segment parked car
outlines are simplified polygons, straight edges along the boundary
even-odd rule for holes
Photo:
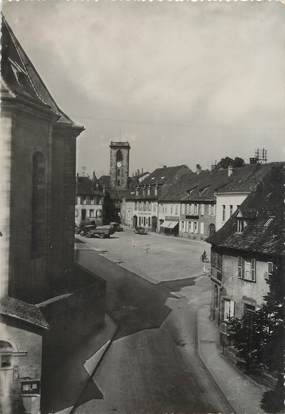
[[[142,235],[146,235],[147,233],[146,229],[142,227],[138,227],[135,229],[135,233]]]
[[[79,232],[78,233],[82,236],[86,236],[91,230],[95,230],[96,229],[96,225],[92,224],[87,224],[89,225],[80,226]]]
[[[116,222],[112,222],[111,221],[110,226],[114,228],[115,231],[119,232],[123,231],[123,227],[119,224],[121,223]]]
[[[100,238],[110,238],[110,236],[112,233],[112,231],[110,227],[105,228],[103,227],[97,227],[99,228],[91,229],[86,233],[86,237],[93,238],[97,237]]]

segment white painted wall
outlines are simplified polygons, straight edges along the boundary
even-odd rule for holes
[[[216,194],[216,231],[220,229],[230,217],[230,207],[232,204],[233,208],[233,213],[235,212],[237,208],[241,205],[248,195],[249,193],[230,193],[226,194]],[[223,204],[225,207],[225,220],[223,220]]]

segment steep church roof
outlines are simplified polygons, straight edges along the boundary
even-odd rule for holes
[[[20,97],[28,99],[29,101],[40,105],[50,110],[59,117],[57,122],[75,127],[79,127],[60,109],[55,101],[19,42],[3,15],[2,14],[1,41],[2,50],[1,69],[1,96]]]

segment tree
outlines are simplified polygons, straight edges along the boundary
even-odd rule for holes
[[[269,286],[269,292],[264,298],[265,302],[260,309],[254,312],[246,312],[241,319],[232,318],[229,323],[229,327],[230,337],[237,351],[237,355],[245,361],[247,371],[250,372],[258,368],[266,368],[277,376],[277,382],[274,390],[265,392],[261,403],[264,410],[270,412],[277,412],[284,408],[284,400],[285,396],[284,389],[284,312],[284,278],[282,274],[284,267],[281,259],[277,266],[273,265],[273,271],[269,276],[268,282]]]
[[[245,165],[245,161],[242,158],[238,157],[233,158],[226,156],[228,157],[221,158],[221,160],[217,163],[216,168],[219,169],[226,169],[230,166],[234,167],[235,168],[241,167]]]
[[[243,159],[239,157],[235,157],[233,161],[233,164],[232,164],[234,168],[237,168],[242,167],[246,164],[245,163],[244,159]]]

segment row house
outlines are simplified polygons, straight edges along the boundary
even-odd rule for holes
[[[172,211],[175,211],[174,218],[177,224],[176,234],[182,237],[196,239],[205,239],[210,234],[215,231],[215,219],[216,215],[215,192],[221,186],[228,182],[228,172],[224,170],[203,171],[199,169],[196,173],[191,172],[180,177],[179,182],[173,184],[160,196],[160,205],[166,206],[167,205],[172,206]]]
[[[189,168],[185,165],[179,165],[181,166],[169,167],[165,166],[155,170],[150,174],[149,174],[130,191],[123,205],[122,217],[128,215],[128,219],[124,222],[134,228],[138,227],[142,227],[155,232],[163,228],[163,223],[167,221],[172,221],[178,223],[180,214],[174,215],[175,220],[165,220],[171,218],[170,208],[169,210],[169,214],[165,214],[164,211],[166,212],[166,207],[160,205],[160,196],[162,192],[167,190],[168,186],[173,182],[177,183],[182,175],[190,172]]]
[[[214,234],[207,241],[211,243],[211,276],[212,286],[211,317],[220,328],[221,342],[227,346],[227,323],[230,317],[241,318],[245,312],[252,312],[262,305],[265,296],[269,290],[268,279],[274,269],[280,266],[285,253],[284,246],[284,235],[282,231],[284,227],[284,219],[283,215],[284,205],[285,165],[281,164],[271,164],[266,169],[266,173],[263,178],[251,193],[241,204],[226,223]]]
[[[75,217],[75,223],[78,227],[82,223],[90,222],[95,221],[96,224],[101,225],[102,223],[103,212],[104,196],[104,192],[101,186],[97,181],[94,176],[92,180],[87,176],[81,176],[77,175],[76,186],[76,194]]]

